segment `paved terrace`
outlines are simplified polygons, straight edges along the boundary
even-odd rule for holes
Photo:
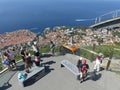
[[[23,66],[19,65],[20,66],[19,71],[15,71],[5,72],[4,75],[1,75],[0,80],[0,90],[120,90],[120,84],[119,86],[120,77],[114,73],[107,71],[103,70],[98,73],[96,79],[97,80],[93,80],[89,77],[85,82],[81,83],[77,80],[76,79],[75,75],[65,68],[61,68],[60,65],[61,60],[66,59],[70,61],[71,62],[76,65],[76,63],[79,57],[74,55],[68,54],[66,54],[66,55],[50,57],[46,57],[48,56],[42,58],[42,62],[46,67],[47,74],[43,77],[34,83],[26,87],[21,87],[18,82],[17,77],[17,76],[19,72],[23,72]],[[7,86],[8,85],[1,86],[4,84],[1,84],[7,80],[9,80],[9,85]],[[93,64],[88,61],[90,68],[89,72],[91,72],[92,68],[93,68]]]

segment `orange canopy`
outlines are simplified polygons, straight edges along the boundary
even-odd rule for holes
[[[73,46],[67,45],[61,45],[64,47],[68,49],[74,53],[78,48],[78,45],[71,45]]]

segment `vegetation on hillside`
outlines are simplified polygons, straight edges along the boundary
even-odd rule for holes
[[[120,50],[116,50],[116,49],[120,49],[120,46],[118,45],[110,45],[108,46],[95,46],[95,48],[94,52],[98,53],[102,53],[104,56],[105,57],[109,57],[111,52],[113,52],[113,57],[120,58]],[[88,51],[81,49],[80,54],[82,56],[92,61],[94,61],[96,57],[96,55],[91,53]],[[83,47],[89,50],[93,50],[93,47],[91,46],[87,47]]]
[[[120,49],[120,45],[110,45],[108,46],[95,46],[94,48],[94,52],[99,53],[103,53],[104,57],[109,57],[111,51],[112,53],[113,51],[113,57],[120,58],[120,54],[119,56],[120,52],[120,50],[116,50],[116,49]],[[94,61],[97,55],[90,53],[90,52],[83,49],[80,49],[80,53],[78,55],[82,56],[92,61]],[[49,53],[50,51],[50,47],[48,45],[40,47],[40,53]],[[16,53],[16,57],[15,55],[16,59],[16,61],[20,60],[21,58],[19,54],[20,53]],[[60,47],[58,46],[56,46],[55,52],[58,53],[56,52],[60,52]],[[87,46],[89,47],[84,47],[84,48],[89,50],[93,50],[93,47],[91,46]],[[0,70],[4,69],[2,62],[2,60],[0,60],[1,61],[0,64]],[[31,55],[33,55],[33,51],[30,50]]]
[[[113,34],[114,36],[118,36],[120,39],[120,32],[116,31],[117,32],[113,32]]]

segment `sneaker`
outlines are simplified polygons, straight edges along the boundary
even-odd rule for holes
[[[83,79],[80,79],[80,83],[84,82],[83,81]]]
[[[26,70],[26,73],[30,73],[30,71],[28,70]]]
[[[16,67],[12,65],[12,68],[14,68]]]
[[[84,82],[82,81],[81,79],[80,83]]]

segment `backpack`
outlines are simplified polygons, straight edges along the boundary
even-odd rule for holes
[[[26,79],[27,75],[28,74],[18,73],[18,80],[23,81]]]
[[[39,57],[36,56],[35,58],[35,62],[39,62],[39,60],[40,62]]]
[[[79,60],[78,59],[77,65],[78,69],[81,65],[83,63]]]
[[[3,64],[8,65],[10,65],[10,61],[6,60],[5,61],[4,59]]]

